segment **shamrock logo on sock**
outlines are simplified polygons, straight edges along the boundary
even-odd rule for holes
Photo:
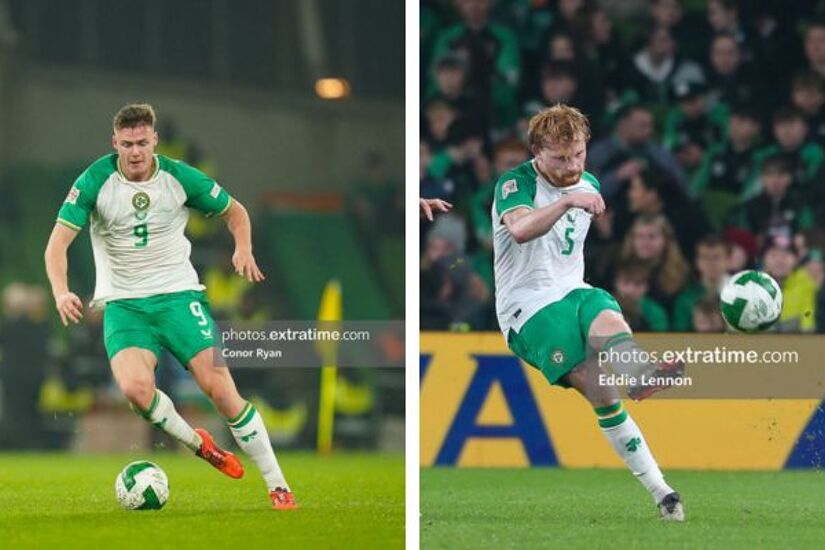
[[[244,443],[248,442],[256,436],[258,432],[256,430],[251,433],[240,437],[240,438]]]
[[[634,452],[640,447],[642,443],[641,438],[636,437],[630,439],[625,445],[628,452]]]

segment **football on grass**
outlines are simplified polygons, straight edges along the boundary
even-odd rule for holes
[[[780,286],[770,275],[760,271],[746,270],[733,275],[722,289],[720,297],[722,314],[728,326],[737,331],[752,333],[766,330],[776,323],[780,316],[782,309],[783,298]]]
[[[169,486],[168,479],[164,471],[154,463],[147,461],[137,461],[129,464],[118,474],[115,484],[116,497],[120,505],[127,510],[158,510],[164,506],[169,496]]]

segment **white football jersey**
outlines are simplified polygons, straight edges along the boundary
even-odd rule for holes
[[[92,305],[101,305],[108,301],[125,298],[139,298],[188,290],[203,290],[190,259],[191,244],[184,234],[189,215],[188,208],[196,208],[208,216],[223,214],[229,207],[232,199],[216,182],[198,170],[182,162],[159,155],[155,155],[155,172],[148,181],[136,182],[128,181],[118,168],[116,154],[110,154],[98,160],[88,167],[75,182],[59,212],[57,222],[79,231],[90,220],[90,231],[96,269],[96,284]]]
[[[502,219],[507,212],[523,207],[534,209],[552,204],[570,192],[599,193],[599,183],[592,174],[585,171],[577,184],[563,188],[555,187],[539,174],[531,160],[502,175],[496,185],[492,211],[493,225],[496,310],[500,327],[506,339],[511,328],[518,332],[527,320],[545,306],[562,299],[573,289],[592,287],[584,281],[584,242],[591,223],[591,214],[577,208],[568,210],[546,234],[523,244],[516,243]]]

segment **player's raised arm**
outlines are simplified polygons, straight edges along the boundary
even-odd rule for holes
[[[508,212],[501,219],[517,243],[521,244],[527,242],[546,234],[565,213],[569,208],[580,208],[597,217],[604,212],[605,206],[601,195],[594,193],[579,193],[569,193],[562,199],[546,206],[532,210],[525,207]]]
[[[69,290],[67,273],[68,267],[67,250],[79,232],[60,223],[56,223],[48,241],[44,256],[47,275],[51,285],[56,307],[59,313],[63,325],[67,326],[69,322],[78,323],[82,317],[82,302],[77,295]]]
[[[265,277],[257,265],[252,252],[251,231],[251,221],[246,209],[240,202],[233,198],[230,206],[222,216],[227,224],[227,228],[234,238],[235,248],[232,258],[233,265],[237,273],[251,282],[258,282],[263,281]]]

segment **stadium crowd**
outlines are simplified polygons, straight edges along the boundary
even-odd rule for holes
[[[539,110],[559,102],[576,106],[589,117],[592,132],[586,168],[598,178],[609,211],[592,224],[586,247],[586,282],[613,291],[634,331],[724,332],[717,296],[728,275],[746,268],[761,268],[781,284],[786,302],[777,332],[825,332],[825,220],[825,1],[785,2],[778,0],[665,0],[605,2],[590,0],[421,0],[421,87],[420,196],[444,199],[456,205],[454,211],[422,225],[421,330],[495,330],[491,208],[497,176],[531,158],[525,142],[527,122]]]

